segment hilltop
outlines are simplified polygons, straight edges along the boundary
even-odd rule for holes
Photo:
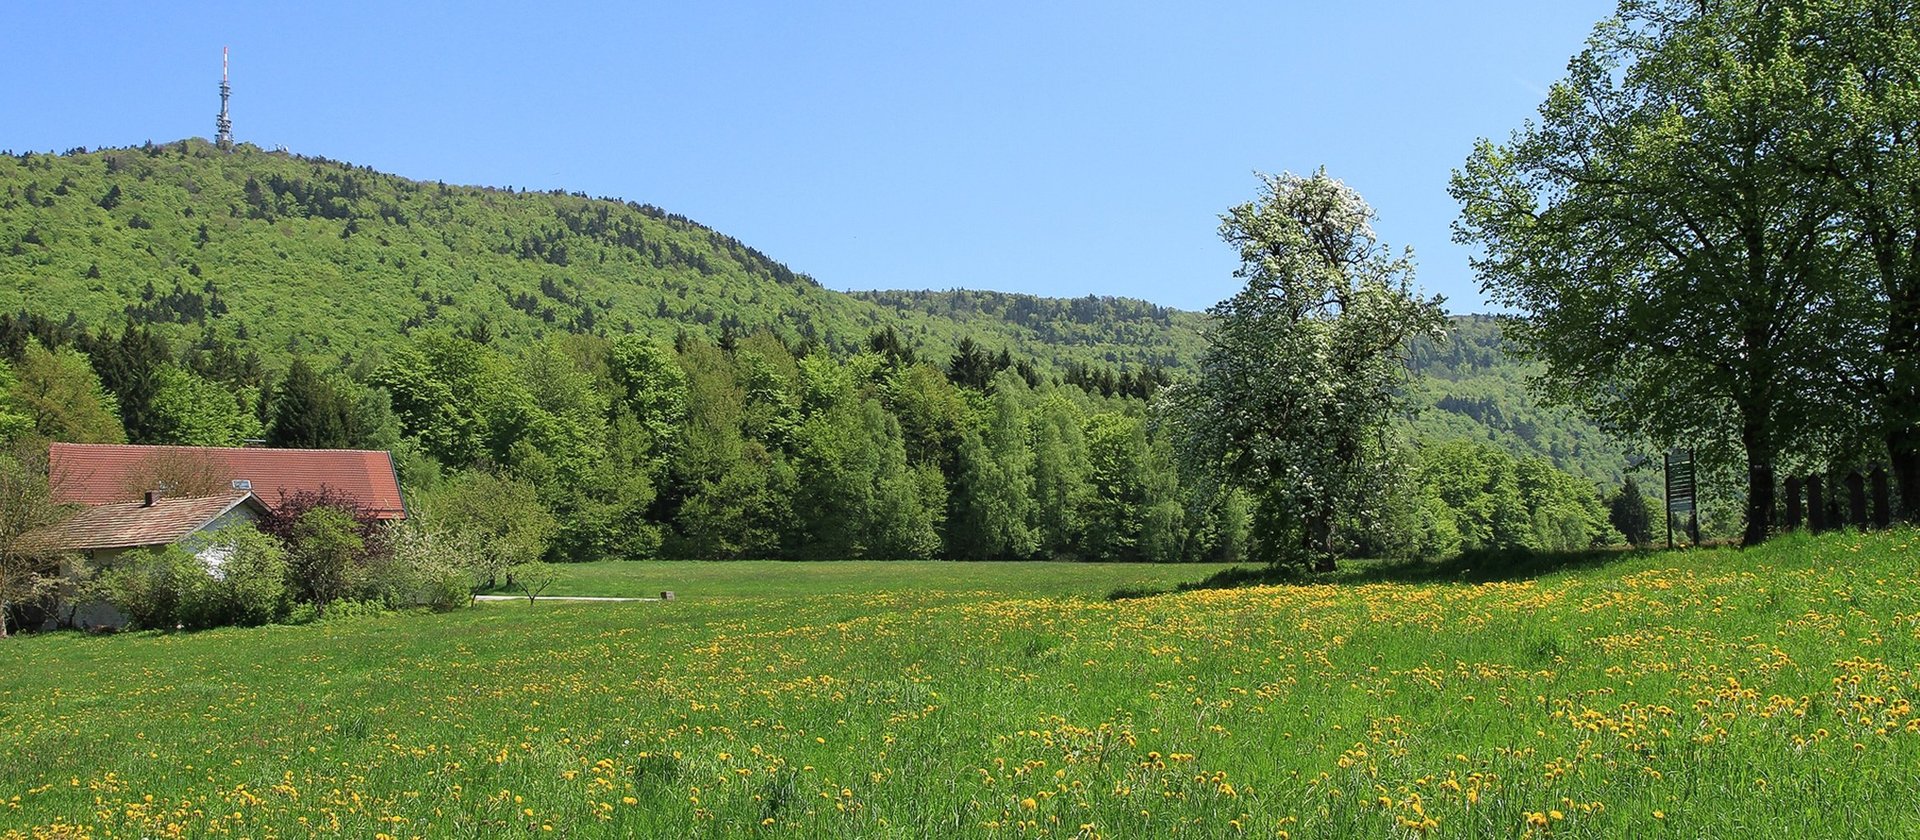
[[[533,192],[412,180],[348,163],[241,145],[229,153],[191,139],[139,147],[0,156],[0,311],[24,311],[111,327],[130,317],[182,338],[211,331],[273,360],[299,354],[345,358],[389,347],[413,331],[435,327],[486,333],[514,345],[557,332],[670,336],[689,331],[713,338],[767,328],[791,342],[810,342],[836,350],[861,346],[873,331],[893,325],[902,339],[941,359],[968,336],[991,352],[1007,350],[1049,365],[1179,366],[1199,348],[1202,316],[1130,300],[1094,297],[1063,301],[1020,295],[964,292],[974,306],[903,307],[884,294],[838,293],[730,236],[651,205],[556,191]],[[1002,318],[992,313],[1015,310],[1048,318]]]

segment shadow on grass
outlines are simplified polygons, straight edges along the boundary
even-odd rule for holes
[[[1337,572],[1315,573],[1288,566],[1241,566],[1222,570],[1202,580],[1179,584],[1174,591],[1236,588],[1253,586],[1361,583],[1485,583],[1532,579],[1559,572],[1593,569],[1645,553],[1634,549],[1604,548],[1570,552],[1476,551],[1437,561],[1405,560],[1347,560]],[[1152,590],[1124,589],[1108,593],[1109,601],[1162,594]]]

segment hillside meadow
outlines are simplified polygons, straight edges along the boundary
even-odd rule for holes
[[[1031,565],[642,564],[581,566],[561,586],[605,595],[679,590],[674,603],[495,603],[444,615],[367,618],[296,627],[97,637],[53,633],[0,646],[0,837],[618,837],[622,836],[913,837],[1909,837],[1920,831],[1920,669],[1920,555],[1911,530],[1875,535],[1789,536],[1759,549],[1636,554],[1528,578],[1481,568],[1462,583],[1407,567],[1359,568],[1341,582],[1104,600],[1106,589],[1197,580],[1212,568]]]

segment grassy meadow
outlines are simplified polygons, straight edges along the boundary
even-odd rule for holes
[[[1913,532],[1786,538],[1760,549],[1638,554],[1535,576],[1471,575],[1472,583],[1401,568],[1360,569],[1342,583],[1204,591],[1107,602],[1107,589],[1200,579],[1213,568],[1022,564],[642,564],[578,566],[554,591],[604,595],[682,593],[675,603],[496,603],[442,615],[374,617],[303,626],[103,637],[53,633],[0,645],[0,837],[1065,837],[1913,837],[1920,828],[1920,555]]]
[[[553,565],[558,577],[546,595],[625,597],[657,597],[662,591],[673,590],[676,598],[693,600],[857,595],[884,592],[912,592],[919,597],[1101,597],[1118,588],[1169,590],[1182,583],[1200,581],[1231,564],[890,561],[803,562],[795,561],[605,561]],[[502,586],[491,591],[518,595],[518,590]]]

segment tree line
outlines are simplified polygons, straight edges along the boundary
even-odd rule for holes
[[[832,354],[760,331],[715,342],[689,333],[672,342],[573,334],[511,349],[473,335],[427,331],[388,353],[323,365],[302,356],[276,372],[228,342],[207,336],[177,351],[152,331],[127,323],[117,332],[34,318],[0,318],[0,440],[243,445],[391,450],[415,510],[453,517],[480,530],[519,533],[521,556],[566,560],[649,558],[1239,560],[1257,556],[1254,495],[1182,468],[1177,427],[1137,393],[1069,384],[971,343],[945,360],[929,360],[889,330],[876,331],[860,353]],[[1480,466],[1445,494],[1405,481],[1396,483],[1390,516],[1367,528],[1343,527],[1338,540],[1346,553],[1440,554],[1472,548],[1587,545],[1614,540],[1595,488],[1536,458],[1516,458],[1484,444],[1461,444]],[[1402,443],[1403,460],[1437,470],[1466,458],[1451,448]],[[1505,473],[1553,476],[1552,482],[1503,479]]]

